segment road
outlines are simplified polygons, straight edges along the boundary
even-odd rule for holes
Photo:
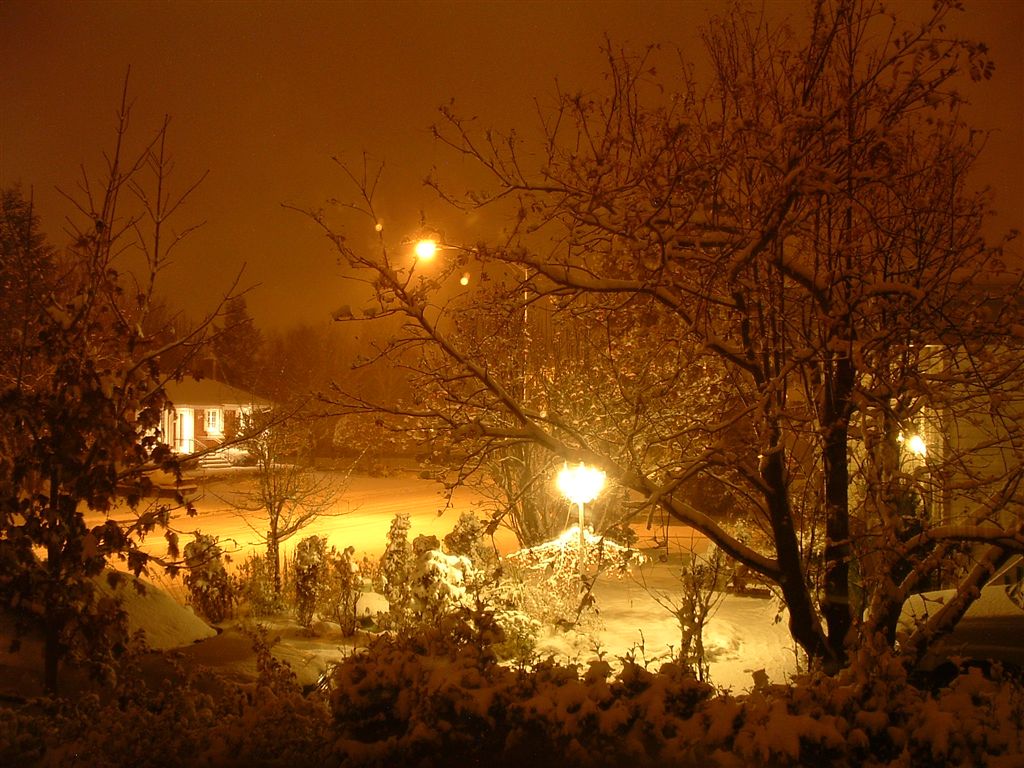
[[[337,501],[325,513],[282,545],[282,552],[288,556],[301,539],[311,535],[326,536],[329,545],[340,550],[348,546],[355,547],[357,559],[381,557],[387,542],[386,536],[395,515],[402,512],[410,513],[410,541],[420,535],[435,535],[440,540],[451,531],[463,511],[480,511],[481,496],[469,489],[459,489],[446,509],[442,485],[436,481],[423,479],[409,471],[400,471],[389,478],[333,473],[340,490]],[[253,469],[233,469],[198,478],[198,493],[193,497],[197,515],[189,518],[182,512],[174,515],[170,528],[178,534],[181,548],[192,539],[195,531],[217,536],[224,551],[236,562],[263,548],[260,539],[267,526],[266,513],[244,511],[237,508],[256,479]],[[675,525],[666,530],[649,531],[642,522],[634,525],[643,549],[650,547],[652,535],[669,536],[671,552],[703,548],[707,543],[689,527]],[[496,534],[495,543],[500,553],[507,554],[519,548],[510,530],[502,528]],[[167,555],[162,532],[156,532],[143,543],[143,549],[157,556]],[[101,524],[103,516],[93,513],[86,516],[88,525]],[[129,511],[115,509],[111,516],[121,521],[129,518]]]
[[[434,535],[441,539],[450,532],[463,511],[479,510],[480,496],[468,489],[459,489],[446,510],[442,484],[406,473],[390,477],[352,476],[345,481],[340,473],[335,478],[341,490],[337,501],[326,512],[284,544],[283,551],[288,552],[303,538],[312,535],[327,536],[329,546],[340,548],[355,546],[357,557],[379,558],[386,545],[386,536],[395,515],[402,512],[410,513],[410,541],[419,535]],[[255,479],[252,472],[228,471],[201,480],[195,502],[196,516],[175,515],[170,526],[178,535],[182,546],[191,540],[194,530],[217,536],[225,550],[238,560],[260,548],[260,534],[266,530],[266,514],[239,510],[235,505],[244,500],[242,495]],[[516,549],[515,537],[504,528],[496,535],[496,542],[502,553]],[[147,550],[161,554],[162,539],[151,537]],[[121,518],[126,515],[115,511],[114,517]]]

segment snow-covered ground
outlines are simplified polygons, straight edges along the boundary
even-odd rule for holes
[[[678,592],[677,560],[662,562],[653,557],[632,577],[599,577],[594,592],[599,612],[599,625],[585,636],[549,629],[542,636],[538,652],[584,663],[600,653],[610,661],[630,653],[655,665],[679,647],[679,629],[672,615],[652,597],[651,591]],[[438,483],[407,476],[388,478],[353,477],[336,511],[345,513],[324,518],[300,535],[327,535],[332,546],[356,546],[358,556],[379,557],[392,517],[399,512],[411,512],[411,537],[423,534],[442,536],[450,531],[462,510],[472,508],[478,499],[468,491],[457,496],[455,506],[444,512]],[[771,681],[783,682],[796,668],[793,646],[784,621],[776,621],[777,605],[768,599],[727,595],[705,630],[705,646],[710,657],[712,683],[741,692],[753,686],[753,675],[763,669]],[[228,626],[215,633],[183,605],[184,596],[180,578],[171,581],[154,573],[150,579],[157,585],[140,596],[132,589],[123,590],[134,627],[145,629],[152,648],[179,648],[187,660],[241,676],[255,672],[251,642],[238,627]],[[245,475],[228,475],[205,487],[196,517],[179,519],[176,525],[184,543],[192,530],[200,530],[237,543],[236,557],[258,548],[256,535],[247,521],[230,508],[230,499],[246,482]],[[321,624],[314,635],[284,619],[267,622],[271,639],[278,638],[274,654],[290,663],[303,683],[312,683],[331,660],[339,658],[349,644],[331,624]],[[39,665],[39,645],[28,641],[17,655],[0,651],[0,673],[20,669],[19,674],[0,675],[0,681],[24,680]],[[505,532],[496,543],[505,554],[514,548],[514,540]],[[9,635],[10,626],[0,628],[0,634]],[[366,608],[374,599],[368,596],[361,607]]]
[[[549,630],[544,633],[538,652],[584,663],[602,653],[609,661],[630,653],[657,666],[678,644],[679,630],[673,618],[634,580],[610,577],[599,580],[594,590],[600,614],[599,628],[588,636]],[[795,669],[792,643],[783,623],[774,623],[775,607],[768,599],[731,596],[726,597],[705,631],[705,642],[711,658],[711,682],[740,692],[751,688],[755,671],[764,670],[772,681],[783,682]],[[250,640],[238,625],[228,624],[218,633],[157,587],[151,585],[142,596],[130,588],[121,590],[134,629],[144,629],[154,649],[175,649],[186,662],[208,667],[238,679],[255,675],[255,657]],[[312,634],[286,618],[260,621],[268,627],[276,657],[289,662],[302,684],[313,684],[330,662],[339,659],[351,646],[334,624],[321,622]],[[11,626],[0,624],[0,694],[26,696],[38,693],[41,645],[28,639],[17,654],[8,652]],[[644,566],[647,584],[657,583],[663,589],[671,588],[672,578],[669,565],[657,563]],[[363,607],[375,600],[380,605],[381,597],[368,596]]]
[[[778,611],[776,603],[766,598],[727,595],[704,629],[705,648],[711,662],[711,682],[739,693],[752,687],[754,674],[763,670],[772,682],[783,682],[797,670],[794,646],[784,620],[774,621]],[[673,617],[639,584],[628,579],[607,578],[598,582],[595,591],[602,625],[598,637],[602,648],[608,650],[610,656],[619,656],[642,643],[644,657],[652,659],[664,657],[679,648],[679,628]],[[643,566],[645,584],[648,589],[659,589],[668,594],[678,593],[680,587],[670,564],[649,563]]]

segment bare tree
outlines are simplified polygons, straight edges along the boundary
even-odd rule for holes
[[[641,574],[640,584],[654,600],[674,616],[680,631],[679,661],[691,667],[699,680],[710,681],[710,660],[704,644],[704,630],[717,611],[723,601],[730,570],[721,549],[712,544],[699,553],[692,546],[683,554],[678,571],[680,586],[678,594],[648,585]]]
[[[542,403],[530,400],[493,360],[459,340],[458,314],[467,310],[444,287],[462,267],[457,261],[427,276],[381,233],[376,253],[357,251],[317,211],[309,214],[327,231],[354,277],[375,287],[374,315],[401,315],[405,331],[388,350],[407,365],[416,350],[417,400],[376,404],[354,397],[347,405],[417,424],[430,439],[454,448],[470,471],[495,451],[528,441],[566,459],[593,461],[650,509],[658,508],[705,534],[728,555],[776,586],[788,610],[790,632],[810,658],[835,671],[865,642],[893,643],[901,607],[909,593],[927,586],[943,564],[959,556],[956,599],[902,644],[909,661],[962,614],[994,567],[1023,546],[1020,510],[1022,385],[1019,291],[1023,275],[981,236],[987,197],[967,184],[982,141],[959,117],[960,85],[992,75],[984,47],[948,34],[956,4],[938,1],[924,19],[904,23],[871,0],[821,0],[796,25],[777,25],[740,5],[710,22],[703,36],[711,76],[701,83],[686,65],[673,77],[655,75],[652,56],[609,52],[605,95],[564,94],[558,109],[542,118],[543,141],[527,146],[517,133],[480,132],[446,109],[438,140],[488,173],[494,184],[463,202],[513,212],[506,242],[463,249],[461,259],[526,275],[515,293],[550,308],[553,322],[575,330],[595,354],[583,361],[603,384]],[[726,496],[733,515],[764,534],[765,547],[735,534],[728,522],[692,504],[695,481]],[[362,198],[350,208],[376,222],[373,172],[352,175]]]
[[[322,517],[344,514],[333,507],[344,490],[344,481],[327,472],[317,472],[309,462],[310,441],[301,419],[284,419],[270,412],[255,412],[252,417],[253,423],[248,430],[257,434],[245,444],[256,463],[255,487],[227,500],[264,545],[271,568],[275,594],[280,595],[282,589],[280,545]],[[253,522],[253,515],[248,513],[260,513],[260,526]]]

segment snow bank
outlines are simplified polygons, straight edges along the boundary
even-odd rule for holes
[[[123,578],[119,580],[116,587],[111,587],[104,574],[95,581],[102,592],[119,597],[127,614],[130,633],[142,630],[145,634],[148,646],[155,650],[166,650],[183,647],[218,634],[215,630],[194,614],[190,607],[180,605],[166,591],[151,583],[128,574],[121,574]]]

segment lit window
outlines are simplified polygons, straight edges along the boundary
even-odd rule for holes
[[[224,415],[222,409],[206,409],[205,414],[205,430],[208,435],[222,435],[224,430]]]

